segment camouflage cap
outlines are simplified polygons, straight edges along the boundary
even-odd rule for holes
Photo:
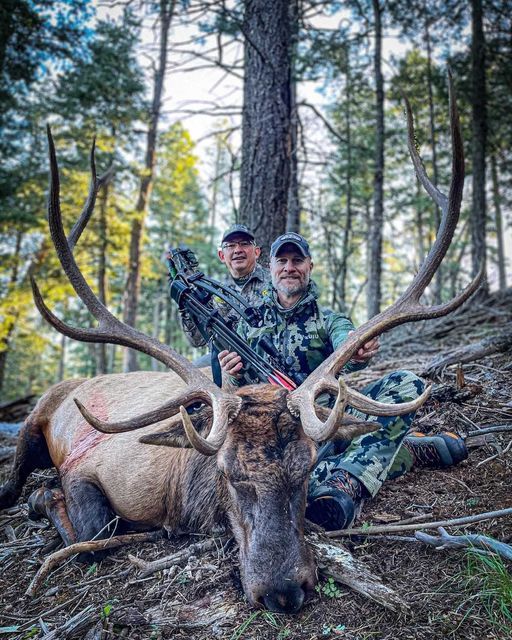
[[[270,251],[270,256],[274,258],[282,247],[287,244],[291,244],[298,248],[301,254],[305,257],[311,257],[309,245],[304,237],[294,232],[289,232],[280,236],[272,243]]]
[[[233,235],[238,234],[242,234],[248,236],[252,240],[256,239],[254,235],[245,225],[239,224],[234,224],[227,229],[222,236],[221,243],[223,243],[229,239]]]

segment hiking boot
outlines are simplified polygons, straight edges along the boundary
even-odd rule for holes
[[[468,451],[463,439],[457,435],[451,432],[446,432],[439,434],[428,436],[419,432],[411,432],[403,439],[403,445],[411,454],[413,458],[413,466],[421,468],[429,468],[436,469],[445,468],[456,465],[468,457]]]
[[[341,469],[336,469],[333,474],[320,485],[310,494],[305,514],[307,519],[329,531],[345,529],[352,525],[361,508],[368,493],[364,486],[352,475]]]

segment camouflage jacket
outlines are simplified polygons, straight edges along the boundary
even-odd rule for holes
[[[254,270],[246,278],[236,279],[230,275],[222,282],[247,300],[252,306],[259,306],[261,303],[263,290],[268,288],[267,284],[270,280],[270,275],[269,270],[257,264]],[[190,344],[195,347],[200,347],[205,346],[206,342],[196,326],[191,316],[187,313],[183,311],[181,314],[181,319],[182,327]],[[218,308],[220,313],[227,323],[233,325],[237,324],[239,316],[224,301],[216,297],[212,303]]]
[[[346,340],[348,333],[355,328],[349,317],[319,306],[317,300],[318,294],[316,285],[311,281],[307,293],[290,309],[283,308],[276,300],[275,291],[270,287],[263,291],[263,300],[260,309],[263,313],[264,321],[263,326],[256,328],[249,327],[244,323],[239,323],[238,332],[247,342],[251,348],[266,359],[267,355],[259,346],[259,342],[263,335],[269,336],[286,363],[287,371],[309,374],[317,367],[341,344]],[[231,382],[237,386],[258,382],[257,378],[252,378],[247,373],[238,378],[230,378]],[[343,371],[348,372],[366,368],[367,363],[348,362]]]

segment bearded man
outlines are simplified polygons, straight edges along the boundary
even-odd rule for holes
[[[367,421],[375,421],[376,430],[351,441],[330,442],[319,449],[317,463],[309,479],[307,518],[329,530],[345,529],[351,525],[366,499],[375,496],[385,480],[396,478],[415,466],[439,468],[456,464],[467,457],[467,450],[462,439],[454,434],[425,437],[421,434],[407,435],[415,413],[398,416],[377,417],[366,415],[348,406],[347,413]],[[259,346],[263,336],[269,337],[284,359],[289,371],[308,375],[343,343],[354,328],[349,317],[322,307],[317,303],[318,293],[310,275],[314,267],[308,242],[298,233],[286,233],[275,240],[270,249],[270,268],[272,287],[263,292],[261,310],[264,320],[262,326],[255,329],[240,322],[239,331],[252,349],[267,359],[267,352]],[[415,400],[424,390],[424,382],[410,371],[396,371],[365,387],[362,392],[375,400],[395,404]],[[241,357],[235,352],[221,351],[219,361],[224,372],[230,375],[231,382],[237,386],[256,382],[245,369]],[[366,343],[344,367],[342,373],[364,368],[380,348],[377,336]]]

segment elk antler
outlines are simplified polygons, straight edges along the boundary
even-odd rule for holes
[[[403,323],[442,316],[456,309],[476,291],[483,278],[484,272],[483,268],[465,290],[447,303],[426,307],[420,303],[420,299],[448,250],[459,218],[464,180],[464,163],[463,146],[456,102],[451,75],[449,75],[450,124],[452,152],[452,175],[448,197],[444,196],[430,181],[414,144],[414,128],[412,112],[409,102],[405,97],[408,131],[408,147],[418,178],[426,190],[442,211],[442,217],[436,239],[430,251],[410,285],[398,300],[384,311],[378,314],[356,329],[334,353],[309,375],[299,388],[290,393],[288,403],[291,412],[300,415],[304,431],[314,439],[328,439],[335,431],[335,425],[318,419],[313,408],[314,400],[322,393],[327,392],[335,396],[339,394],[339,384],[335,376],[358,350],[371,339]],[[347,403],[363,412],[375,415],[399,415],[418,408],[428,397],[429,389],[414,402],[395,405],[383,405],[347,388]],[[392,406],[393,414],[387,413]]]
[[[90,154],[90,161],[91,179],[88,196],[78,220],[74,225],[68,237],[68,243],[72,251],[88,222],[94,210],[96,199],[99,189],[110,181],[114,173],[114,165],[112,164],[103,174],[98,177],[96,172],[95,153],[96,140],[94,136]]]
[[[58,167],[52,135],[49,127],[47,127],[51,177],[49,194],[48,215],[51,236],[62,266],[75,291],[99,323],[96,328],[86,329],[75,328],[64,323],[51,312],[45,304],[34,280],[31,276],[32,287],[36,306],[43,317],[62,334],[77,340],[87,342],[118,344],[132,348],[149,355],[163,363],[180,376],[188,386],[186,392],[179,398],[150,413],[125,423],[109,424],[97,420],[77,401],[77,405],[87,419],[98,429],[109,433],[123,431],[141,427],[167,418],[177,413],[183,404],[187,405],[197,400],[208,401],[212,406],[214,418],[212,427],[206,440],[196,433],[193,446],[210,456],[223,444],[228,423],[235,418],[240,409],[241,399],[233,394],[226,393],[219,388],[197,368],[186,359],[171,348],[125,324],[112,315],[93,293],[76,264],[72,251],[64,233],[60,208]]]

